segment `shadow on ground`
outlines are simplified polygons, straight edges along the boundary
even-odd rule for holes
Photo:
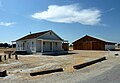
[[[44,54],[42,55],[49,56],[63,56],[68,55],[79,54],[77,53],[67,53],[59,54],[55,53],[57,54]]]

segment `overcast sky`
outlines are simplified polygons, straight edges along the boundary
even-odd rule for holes
[[[120,0],[0,0],[0,42],[6,42],[10,43],[10,42],[15,40],[30,33],[31,31],[32,33],[39,32],[48,30],[52,30],[55,32],[61,37],[64,39],[69,41],[70,43],[84,36],[85,35],[89,35],[107,40],[109,41],[120,42]]]

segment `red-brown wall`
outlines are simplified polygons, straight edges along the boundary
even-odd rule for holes
[[[64,50],[64,51],[68,51],[69,49],[69,43],[64,43],[63,42],[62,47]]]
[[[78,40],[73,43],[73,49],[76,50],[105,50],[105,42],[95,38],[88,36],[86,36]]]

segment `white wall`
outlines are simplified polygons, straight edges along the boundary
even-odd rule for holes
[[[47,33],[37,39],[42,39],[55,40],[60,40],[58,36],[57,37],[54,33],[50,32],[52,33],[49,32]]]
[[[50,42],[44,42],[43,47],[43,51],[52,51],[52,47],[50,47]]]
[[[61,51],[62,49],[62,42],[52,42],[54,41],[50,42],[50,41],[44,41],[43,47],[43,51]],[[41,40],[37,41],[36,45],[37,43],[36,47],[36,50],[37,52],[41,52],[41,41],[39,41]],[[54,44],[53,45],[53,46],[52,50],[50,47],[50,43]],[[57,43],[57,47],[56,44],[56,43]]]
[[[16,42],[16,49],[17,49],[17,51],[27,51],[29,53],[41,52],[41,41],[40,40],[36,40],[36,39],[28,39],[28,40],[24,40],[24,41],[18,41]],[[61,51],[62,50],[62,42],[55,42],[55,41],[44,41],[45,43],[43,44],[43,51]],[[50,42],[52,42],[52,49],[50,48]],[[23,43],[24,43],[25,47],[23,47]],[[56,43],[58,44],[56,45]],[[33,44],[32,44],[33,41]],[[19,44],[19,47],[18,47]],[[23,48],[24,48],[24,49]]]
[[[105,45],[105,50],[111,49],[115,49],[115,45]]]
[[[23,51],[23,42],[21,41],[17,41],[16,44],[16,50],[19,51]]]
[[[43,46],[43,51],[61,51],[62,49],[62,42],[58,36],[53,32],[52,31],[45,34],[44,35],[39,37],[40,38],[30,39],[18,41],[17,40],[16,45],[17,51],[23,51],[23,50],[28,52],[29,53],[41,52],[41,40],[36,40],[38,39],[42,39],[46,41],[44,41],[45,43]],[[52,42],[52,48],[51,50],[51,46],[50,42]],[[23,44],[24,42],[24,46],[23,48]],[[56,44],[57,42],[57,46]],[[19,48],[18,46],[19,44]]]
[[[35,53],[36,51],[36,39],[29,39],[27,42],[27,50],[26,48],[27,52],[31,53]]]
[[[55,42],[53,44],[53,51],[61,51],[62,49],[62,42]],[[57,43],[57,45],[55,44]]]
[[[36,50],[37,52],[41,52],[41,41],[39,40],[40,41],[36,41]]]
[[[57,42],[53,41],[55,42],[44,41],[43,48],[44,53],[46,51],[61,51],[62,49],[62,42]],[[52,45],[50,45],[51,42]],[[56,43],[57,43],[57,44],[56,45]]]
[[[36,52],[36,39],[27,39],[29,40],[25,40],[17,41],[16,43],[16,47],[17,51],[27,51],[29,53]],[[24,42],[24,47],[23,45]]]

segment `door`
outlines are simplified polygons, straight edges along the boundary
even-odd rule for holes
[[[50,42],[50,51],[52,51],[52,42]]]
[[[52,51],[52,42],[43,42],[43,50],[44,52],[48,52]]]
[[[100,42],[93,42],[93,44],[92,49],[95,50],[105,50],[105,46],[104,43]]]
[[[92,50],[92,43],[90,42],[84,42],[83,45],[83,50]]]

